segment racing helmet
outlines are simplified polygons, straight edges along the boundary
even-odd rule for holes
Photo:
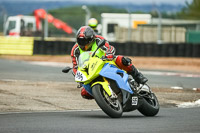
[[[95,30],[97,27],[98,23],[97,19],[93,18],[90,18],[88,22],[88,24],[91,28]]]
[[[78,31],[76,36],[77,42],[79,46],[82,50],[86,51],[91,48],[92,44],[93,41],[95,37],[95,33],[93,29],[91,27],[87,26],[82,26]]]

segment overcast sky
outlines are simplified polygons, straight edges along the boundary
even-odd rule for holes
[[[0,2],[4,1],[5,3],[6,1],[9,2],[7,1],[12,2],[22,1],[25,2],[31,2],[35,1],[39,2],[50,1],[80,1],[85,2],[83,1],[92,2],[96,2],[94,1],[103,2],[114,2],[123,3],[142,4],[149,3],[147,4],[152,3],[159,4],[163,3],[174,4],[183,4],[181,5],[185,4],[185,1],[191,2],[193,0],[0,0]]]

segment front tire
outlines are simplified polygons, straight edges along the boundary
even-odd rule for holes
[[[92,90],[93,96],[95,100],[98,105],[106,114],[112,118],[120,118],[122,115],[123,111],[122,106],[118,99],[112,99],[110,98],[102,87],[101,85],[94,85],[92,88]]]

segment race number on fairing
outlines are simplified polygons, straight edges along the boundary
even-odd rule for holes
[[[87,80],[86,76],[81,72],[79,71],[78,70],[75,76],[75,81],[83,81]]]

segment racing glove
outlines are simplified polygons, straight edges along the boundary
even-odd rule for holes
[[[116,58],[116,56],[110,53],[106,53],[108,54],[104,54],[106,55],[101,58],[104,60],[111,61]]]

